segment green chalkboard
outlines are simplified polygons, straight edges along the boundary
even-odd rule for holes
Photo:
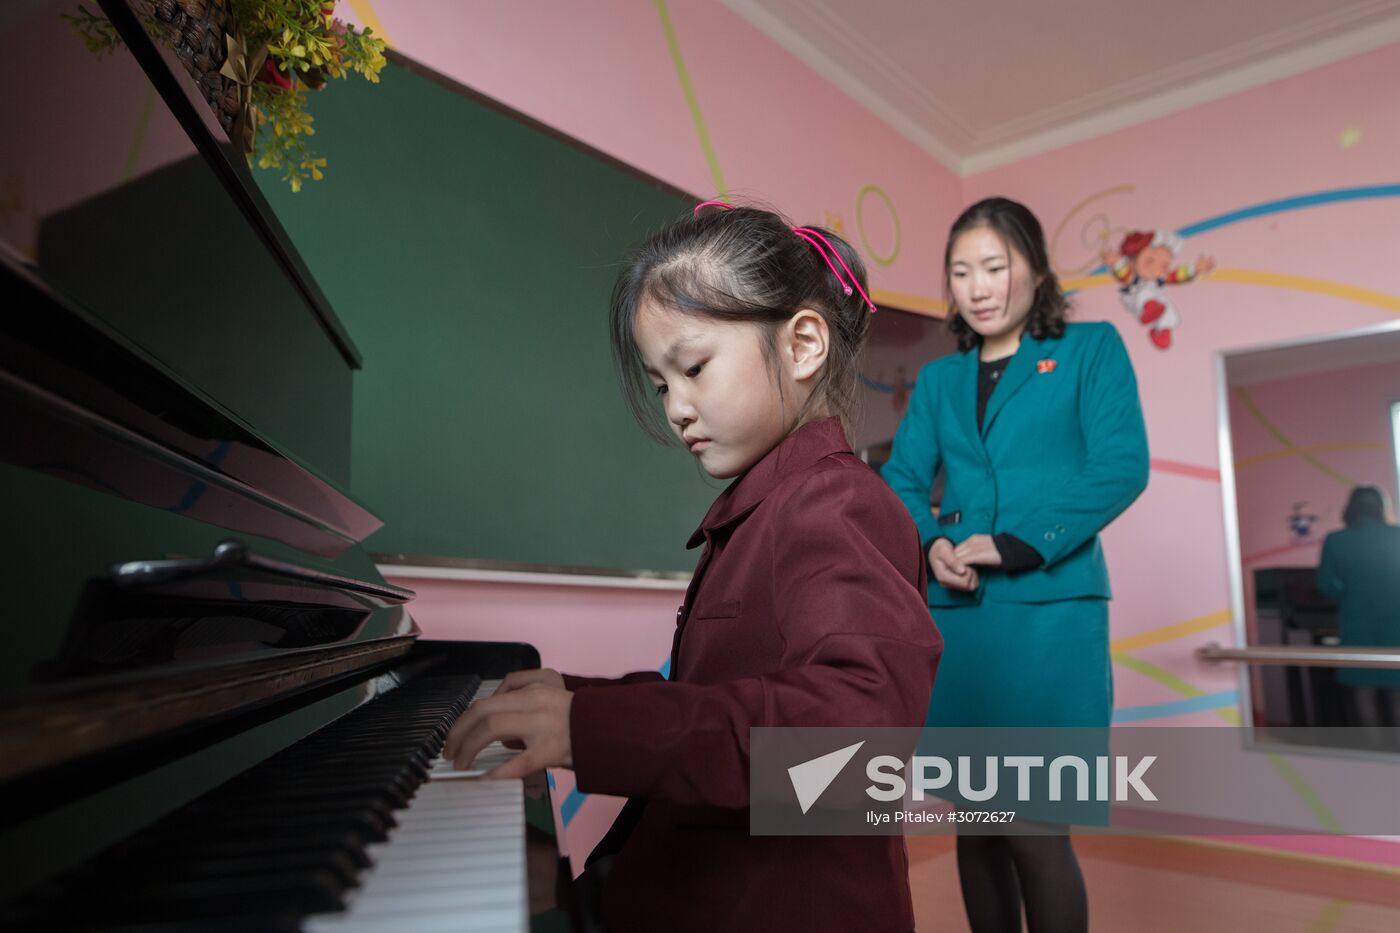
[[[380,85],[343,80],[312,96],[316,147],[329,161],[325,178],[294,194],[271,172],[257,172],[260,184],[365,359],[354,385],[351,492],[386,523],[366,544],[374,552],[626,569],[685,570],[696,558],[683,544],[723,485],[704,477],[686,452],[649,442],[630,419],[616,383],[608,345],[607,310],[612,284],[630,245],[691,207],[689,199],[401,66],[389,66]]]

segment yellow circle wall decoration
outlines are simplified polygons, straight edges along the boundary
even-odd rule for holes
[[[901,245],[901,231],[896,210],[889,196],[878,185],[870,184],[862,188],[857,197],[856,212],[856,220],[862,243],[871,260],[882,266],[890,266],[898,256]],[[894,243],[887,256],[879,255],[871,245],[867,236],[863,216],[863,207],[866,196],[874,193],[883,201],[889,213],[894,232]]]

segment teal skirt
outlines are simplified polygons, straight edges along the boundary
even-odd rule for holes
[[[973,762],[983,762],[986,755],[1041,755],[1046,762],[1064,754],[1081,758],[1092,769],[1097,758],[1109,755],[1109,728],[1112,712],[1112,680],[1109,656],[1107,600],[1079,599],[1040,604],[990,602],[975,606],[931,609],[945,643],[937,671],[920,754],[965,755]],[[974,802],[950,791],[934,792],[962,809],[1012,811],[1020,825],[1005,828],[1014,833],[1028,821],[1058,825],[1103,826],[1109,824],[1109,804],[1096,798],[1051,803],[1043,790],[1021,801],[1005,772],[993,798]],[[973,786],[986,788],[979,777]]]
[[[930,612],[945,642],[926,719],[929,727],[1031,726],[1108,727],[1112,713],[1112,681],[1108,643],[1108,612],[1106,599],[1087,598],[1035,604],[986,602],[971,607],[934,607]]]

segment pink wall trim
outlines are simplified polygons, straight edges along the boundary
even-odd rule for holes
[[[684,590],[654,590],[427,579],[399,575],[391,566],[382,568],[389,581],[415,590],[418,595],[409,607],[427,639],[527,642],[539,650],[543,665],[578,674],[614,676],[637,670],[658,670],[669,655],[676,610]]]

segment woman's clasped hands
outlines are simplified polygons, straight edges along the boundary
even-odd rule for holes
[[[975,591],[979,584],[978,567],[999,567],[1003,561],[991,535],[975,534],[955,546],[950,539],[940,538],[934,541],[928,552],[929,564],[937,583],[948,589],[969,592]]]

